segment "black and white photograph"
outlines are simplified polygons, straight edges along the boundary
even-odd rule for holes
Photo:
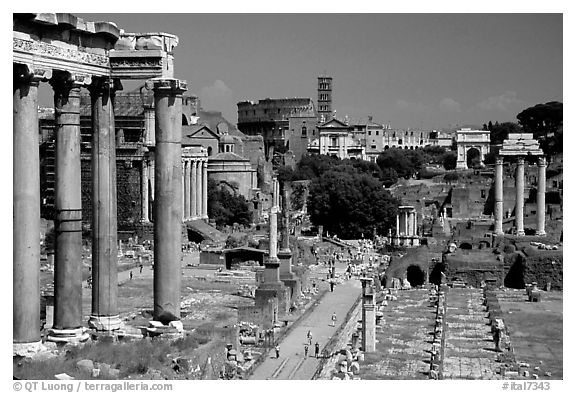
[[[315,5],[299,1],[270,8],[270,4],[205,5],[147,9],[148,2],[116,8],[112,2],[92,13],[81,13],[74,4],[34,4],[46,12],[21,12],[13,5],[13,139],[6,147],[3,167],[12,169],[12,193],[6,192],[3,249],[12,249],[12,312],[12,371],[7,391],[191,391],[193,381],[218,381],[213,389],[252,389],[252,385],[230,385],[223,381],[360,381],[358,385],[331,382],[330,389],[390,389],[417,380],[416,390],[443,389],[455,380],[459,391],[568,390],[564,368],[563,86],[566,13],[560,4],[466,11],[462,8],[394,9]],[[280,389],[279,382],[268,382],[256,389]]]

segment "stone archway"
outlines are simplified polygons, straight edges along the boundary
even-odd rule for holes
[[[482,155],[479,149],[475,147],[470,147],[466,152],[466,159],[467,167],[470,168],[475,168],[481,166],[483,159]]]
[[[425,273],[420,266],[416,265],[409,265],[406,271],[406,277],[408,281],[412,287],[422,286],[425,282],[425,277],[426,279]]]

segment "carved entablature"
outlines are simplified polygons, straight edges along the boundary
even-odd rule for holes
[[[59,46],[36,40],[13,37],[13,62],[29,65],[35,68],[67,70],[67,71],[83,73],[99,76],[108,76],[110,64],[109,60],[107,56],[86,51],[81,51],[76,48]]]
[[[116,78],[129,79],[170,78],[174,78],[174,62],[173,51],[178,43],[178,37],[167,33],[122,33],[113,50],[109,52],[110,58],[111,76]]]
[[[510,133],[507,139],[503,141],[502,147],[499,152],[499,155],[504,156],[539,156],[543,155],[543,151],[540,148],[538,141],[533,138],[533,134],[529,133]]]

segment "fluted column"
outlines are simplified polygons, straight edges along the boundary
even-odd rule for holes
[[[14,353],[20,353],[20,350],[36,350],[40,348],[41,339],[40,334],[40,197],[38,107],[38,88],[40,80],[51,77],[49,72],[15,64],[13,78],[13,337]]]
[[[201,217],[202,215],[202,163],[201,161],[197,161],[196,172],[196,211],[197,217]]]
[[[207,220],[208,216],[208,176],[207,167],[208,163],[205,159],[202,163],[202,218]]]
[[[523,157],[518,157],[517,161],[516,176],[516,220],[517,236],[524,236],[524,166],[525,162]]]
[[[180,317],[181,246],[182,219],[182,173],[181,140],[182,94],[186,89],[186,82],[176,79],[158,79],[146,81],[146,88],[154,90],[155,116],[155,137],[156,142],[155,157],[155,210],[154,241],[154,319],[164,321]]]
[[[185,164],[184,177],[184,191],[185,195],[184,202],[184,216],[186,220],[190,220],[190,191],[191,161],[187,158],[184,163]]]
[[[82,232],[81,187],[80,136],[80,87],[91,82],[90,77],[64,72],[57,72],[50,81],[54,91],[55,103],[56,152],[55,163],[55,208],[56,212],[55,227],[54,304],[54,327],[49,334],[49,341],[72,341],[84,339],[82,324]]]
[[[537,222],[536,235],[542,236],[546,235],[545,228],[545,204],[546,182],[546,158],[543,156],[538,158],[538,174],[537,197]]]
[[[99,330],[114,330],[120,328],[121,324],[118,313],[117,300],[118,285],[117,280],[117,224],[116,157],[114,110],[113,105],[115,90],[121,86],[112,80],[105,78],[99,78],[94,80],[89,89],[91,94],[92,112],[92,243],[92,310],[89,322],[90,326]],[[143,159],[142,174],[142,180],[148,182],[144,177],[146,167]],[[144,207],[144,197],[142,201]]]
[[[141,222],[145,223],[149,222],[149,189],[148,185],[149,179],[148,170],[149,172],[149,167],[148,162],[146,157],[143,157],[142,163],[141,182],[141,205],[142,203],[141,209],[142,213]]]
[[[495,224],[494,231],[496,235],[500,235],[504,234],[502,224],[503,226],[503,158],[499,155],[496,159],[494,184],[495,196],[494,214]]]
[[[191,196],[190,201],[190,205],[191,217],[195,219],[198,215],[197,208],[197,189],[196,185],[197,179],[197,165],[198,163],[196,159],[192,160],[190,185],[189,191]]]
[[[397,213],[396,218],[396,236],[397,238],[400,234],[400,224],[399,217],[400,213]]]

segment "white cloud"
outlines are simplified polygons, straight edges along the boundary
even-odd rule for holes
[[[398,99],[396,103],[397,108],[403,110],[415,112],[427,112],[429,108],[425,105],[420,102],[409,102],[402,99]]]
[[[232,110],[235,111],[235,104],[233,98],[233,91],[221,80],[216,80],[211,86],[203,87],[200,91],[199,96],[203,108],[207,110],[219,110],[225,112]]]
[[[439,104],[439,108],[443,111],[448,112],[461,112],[461,108],[460,103],[459,103],[453,99],[448,97],[446,97],[441,100]]]
[[[502,94],[497,96],[491,96],[480,102],[477,105],[480,109],[488,111],[498,111],[505,112],[511,110],[515,110],[517,106],[523,104],[523,101],[517,98],[517,93],[513,91],[507,91]]]

